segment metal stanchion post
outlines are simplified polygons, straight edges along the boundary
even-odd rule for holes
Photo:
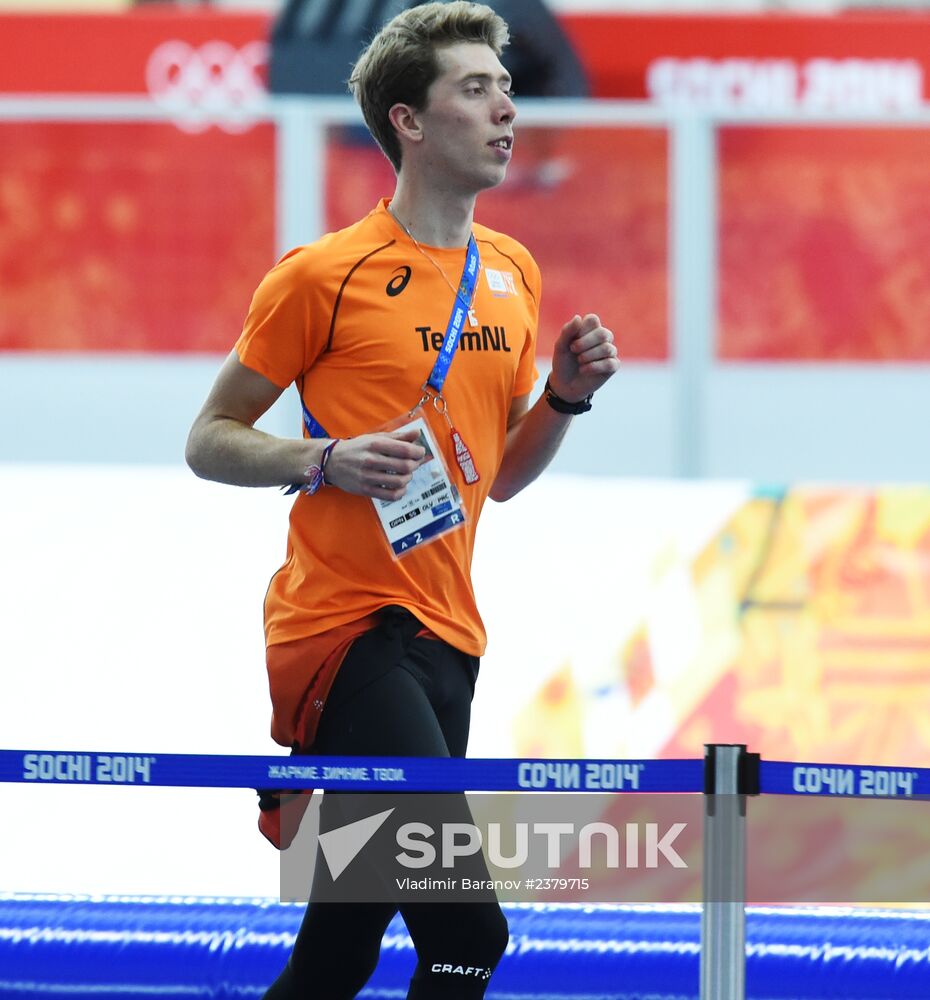
[[[703,902],[701,936],[701,1000],[745,1000],[746,806],[746,794],[758,794],[759,756],[746,753],[746,745],[707,745],[705,749],[705,801],[703,855]]]

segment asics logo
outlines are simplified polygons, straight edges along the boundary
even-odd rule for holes
[[[404,290],[409,282],[412,271],[409,266],[404,265],[395,269],[395,275],[387,285],[385,290],[388,297],[395,297],[401,294]]]
[[[259,106],[265,97],[266,90],[261,71],[267,62],[269,47],[265,41],[251,42],[238,49],[226,41],[211,41],[197,47],[181,40],[170,40],[161,44],[151,53],[146,68],[146,82],[149,93],[156,105],[172,112],[173,122],[183,131],[194,133],[202,132],[214,125],[229,133],[242,133],[254,125]]]

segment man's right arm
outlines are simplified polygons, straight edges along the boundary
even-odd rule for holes
[[[253,425],[274,403],[284,391],[266,377],[242,364],[234,350],[226,359],[209,394],[189,433],[185,454],[188,465],[199,477],[233,485],[257,487],[306,483],[308,466],[318,465],[329,439],[282,439],[257,430]],[[326,466],[326,482],[351,493],[388,500],[398,499],[404,494],[413,472],[424,455],[424,449],[415,443],[417,432],[369,434],[339,441]]]
[[[261,374],[243,365],[234,350],[226,359],[207,398],[190,431],[185,452],[186,461],[195,474],[202,478],[239,486],[277,486],[303,481],[304,469],[320,460],[325,441],[280,439],[255,429],[253,425],[278,399],[283,390]]]

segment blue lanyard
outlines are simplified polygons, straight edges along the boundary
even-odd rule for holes
[[[465,321],[473,301],[480,268],[480,257],[476,241],[472,233],[468,242],[465,265],[455,298],[441,349],[426,384],[440,394],[453,359],[458,348]],[[327,438],[331,437],[310,412],[301,397],[304,424],[310,438]]]
[[[304,424],[310,438],[327,438],[331,437],[322,425],[315,419],[306,406],[301,395],[300,395]]]
[[[479,272],[480,256],[473,233],[469,239],[465,265],[446,330],[442,347],[427,382],[437,393],[441,392],[453,359],[457,350],[465,320],[472,304]]]

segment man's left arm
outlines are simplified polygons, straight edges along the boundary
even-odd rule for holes
[[[493,500],[502,501],[509,499],[538,477],[555,456],[574,416],[556,411],[548,402],[544,393],[530,410],[527,394],[513,399],[508,419],[508,428],[502,463],[489,494]],[[552,369],[548,384],[555,395],[567,403],[580,403],[600,388],[616,373],[620,364],[611,331],[604,328],[596,315],[589,314],[582,318],[577,315],[563,327],[554,347]]]

